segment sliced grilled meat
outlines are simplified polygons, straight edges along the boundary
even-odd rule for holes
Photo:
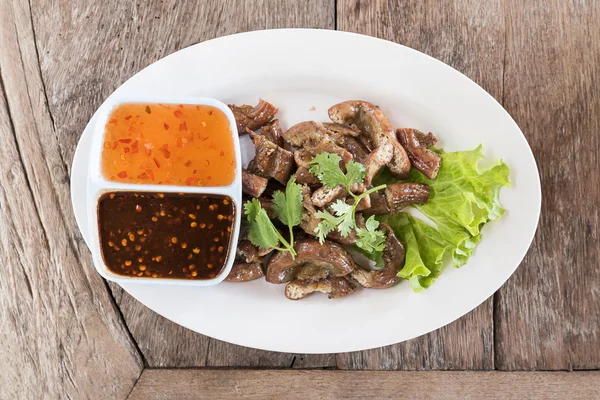
[[[228,106],[232,111],[235,118],[239,135],[243,135],[247,133],[247,129],[253,131],[263,126],[273,119],[278,110],[278,108],[272,104],[262,99],[259,99],[259,103],[255,106],[245,105],[240,106],[229,104]]]
[[[283,134],[284,140],[290,145],[298,149],[299,153],[295,153],[295,159],[298,166],[303,166],[308,168],[307,163],[315,156],[323,152],[333,153],[339,155],[344,163],[351,161],[353,157],[349,152],[335,143],[329,136],[326,129],[313,121],[306,121],[293,126]]]
[[[282,129],[280,127],[278,118],[270,122],[263,126],[260,133],[270,141],[280,147],[283,147],[284,142]]]
[[[256,161],[256,168],[263,174],[275,179],[282,184],[286,184],[290,176],[294,166],[293,157],[292,153],[276,145],[268,140],[264,137],[255,133],[251,133],[251,137],[256,149],[256,155],[254,160]]]
[[[374,192],[369,195],[371,204],[371,206],[363,211],[364,214],[368,216],[373,215],[384,215],[390,213],[390,209],[385,196],[378,192]]]
[[[349,127],[341,124],[335,123],[326,122],[322,124],[331,136],[344,136],[357,137],[361,135],[360,130]]]
[[[305,239],[296,241],[294,247],[297,253],[294,259],[289,252],[279,252],[273,255],[270,259],[267,266],[266,281],[272,283],[286,283],[296,278],[306,280],[314,280],[323,279],[329,277],[338,277],[346,275],[354,270],[355,264],[350,254],[339,245],[330,241],[326,241],[322,244],[313,239]]]
[[[268,179],[259,176],[251,173],[246,170],[247,169],[242,169],[242,189],[243,193],[247,194],[255,198],[256,198],[262,195],[266,188],[268,183]]]
[[[390,226],[382,222],[381,225],[387,232],[387,236],[383,254],[384,264],[384,268],[380,270],[368,270],[358,267],[350,274],[362,287],[369,288],[386,288],[394,285],[399,279],[396,275],[404,265],[405,257],[405,250],[394,234]]]
[[[321,183],[317,177],[309,172],[309,169],[299,166],[295,174],[296,182],[300,184],[305,184],[311,186],[319,186]]]
[[[437,142],[437,138],[431,133],[425,134],[415,129],[405,128],[401,128],[396,131],[398,139],[407,152],[409,159],[414,167],[430,179],[435,179],[438,173],[441,163],[441,156],[428,148],[432,146]]]
[[[313,204],[317,207],[322,208],[338,199],[345,198],[348,194],[346,189],[343,185],[339,185],[333,188],[330,188],[326,186],[322,186],[314,191],[311,198]]]
[[[320,221],[320,219],[315,216],[316,210],[313,204],[311,199],[312,193],[311,189],[307,185],[303,185],[302,190],[302,203],[303,205],[302,220],[299,226],[303,231],[312,236],[316,236],[315,230]]]
[[[332,277],[316,281],[295,280],[287,284],[285,290],[285,294],[288,299],[295,300],[299,300],[314,292],[321,292],[328,295],[328,299],[337,299],[353,292],[357,289],[349,280],[344,277]]]
[[[390,162],[394,154],[394,149],[391,143],[388,142],[379,146],[372,151],[366,158],[363,163],[365,167],[366,171],[364,182],[365,186],[370,186],[372,184],[372,180],[382,167]]]
[[[388,205],[392,213],[398,212],[407,207],[413,204],[424,204],[429,200],[430,194],[430,189],[427,184],[419,183],[410,182],[406,183],[397,183],[388,185],[385,190],[385,194]]]
[[[284,140],[294,147],[298,148],[302,147],[307,142],[312,142],[316,143],[320,141],[323,136],[327,134],[327,131],[320,125],[313,121],[306,121],[297,124],[289,128],[283,135]]]
[[[394,146],[394,155],[392,159],[388,164],[388,167],[394,176],[400,179],[404,179],[408,176],[411,165],[405,150],[400,144],[395,136],[393,128],[389,120],[381,110],[373,104],[365,101],[354,100],[340,103],[333,106],[328,110],[329,116],[333,122],[357,128],[368,136],[374,146],[379,146],[383,144],[390,143]]]
[[[225,279],[226,281],[233,282],[245,282],[255,280],[260,278],[264,276],[261,263],[245,263],[241,262],[234,264],[229,274]]]

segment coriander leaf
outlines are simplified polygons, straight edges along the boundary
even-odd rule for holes
[[[385,247],[387,236],[386,232],[378,229],[380,223],[372,216],[365,222],[365,228],[356,228],[357,236],[356,248],[371,260],[376,262],[376,267],[384,267],[383,252]]]
[[[252,201],[247,201],[244,205],[244,210],[248,220],[250,222],[254,221],[259,212],[262,208],[261,204],[258,199],[252,199]]]
[[[286,186],[286,193],[284,194],[280,191],[276,191],[273,195],[273,200],[274,204],[273,208],[276,215],[284,224],[291,228],[300,224],[302,220],[302,212],[303,208],[302,203],[301,185],[296,183],[294,177],[291,177]]]
[[[379,227],[380,223],[373,217],[375,216],[372,216],[366,220],[365,225],[367,231],[374,232]]]
[[[352,211],[352,206],[346,203],[340,199],[339,198],[336,202],[331,205],[331,207],[334,211],[336,216],[340,217]]]
[[[385,247],[385,243],[387,235],[383,230],[378,230],[379,222],[372,216],[365,222],[365,229],[361,228],[356,229],[358,239],[356,245],[370,254],[383,251]]]
[[[338,219],[329,213],[325,211],[319,211],[315,213],[316,217],[321,219],[321,220],[315,229],[315,233],[317,233],[317,236],[321,244],[323,243],[326,238],[328,234],[334,230],[338,224]]]
[[[262,249],[275,248],[278,244],[280,235],[269,218],[266,212],[262,207],[254,215],[252,220],[249,219],[248,237],[252,243],[254,245]],[[247,205],[252,203],[246,202]],[[257,201],[256,199],[252,199]]]
[[[337,227],[337,229],[340,233],[342,237],[348,237],[348,236],[356,226],[355,224],[354,213],[350,212],[340,217],[341,219]]]
[[[324,152],[314,157],[309,164],[311,164],[310,173],[318,177],[321,182],[326,186],[332,189],[338,185],[342,185],[348,188],[348,179],[341,169],[339,164],[342,158],[336,154]]]
[[[363,181],[365,177],[366,173],[365,167],[360,163],[352,161],[346,164],[347,174],[346,172],[347,182],[347,186],[350,186],[355,183],[359,183]],[[349,189],[349,187],[346,188]]]

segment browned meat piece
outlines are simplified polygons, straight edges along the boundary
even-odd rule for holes
[[[292,172],[294,165],[292,153],[289,152],[271,142],[262,136],[252,132],[251,137],[256,149],[256,154],[255,158],[256,162],[256,168],[264,174],[275,179],[281,183],[286,184]]]
[[[385,194],[387,202],[392,213],[398,212],[412,204],[424,204],[429,200],[430,192],[430,187],[426,184],[409,182],[407,183],[397,183],[388,185],[385,190]]]
[[[258,249],[248,240],[240,240],[236,249],[236,260],[243,261],[247,263],[261,262],[262,261],[258,254]]]
[[[226,281],[233,282],[245,282],[254,280],[258,279],[264,275],[261,264],[259,263],[242,263],[244,262],[234,264],[229,274],[225,279]]]
[[[317,241],[313,239],[304,239],[296,241],[294,247],[297,253],[294,260],[289,252],[279,252],[272,256],[267,265],[266,280],[271,283],[285,283],[289,282],[295,278],[301,273],[302,279],[310,279],[314,277],[318,279],[329,277],[337,277],[346,275],[353,271],[355,267],[354,261],[348,252],[344,248],[337,244],[326,240],[322,245]],[[307,269],[304,269],[307,265],[311,266]]]
[[[394,285],[400,279],[396,276],[404,264],[405,252],[403,247],[394,234],[392,229],[386,223],[381,223],[381,226],[387,231],[387,235],[384,252],[383,251],[384,268],[380,270],[367,270],[360,268],[356,268],[351,275],[362,287],[369,288],[387,288]]]
[[[317,207],[322,208],[338,199],[341,199],[349,195],[346,188],[341,185],[339,185],[333,188],[330,188],[326,186],[323,186],[313,192],[311,199],[313,204]],[[351,187],[352,193],[357,194],[363,193],[365,190],[365,185],[362,183],[354,183]],[[366,201],[363,205],[367,205]]]
[[[303,231],[312,236],[316,236],[315,230],[320,221],[320,219],[315,216],[316,210],[312,202],[311,197],[312,193],[310,188],[306,184],[302,188],[303,205],[302,220],[299,226]]]
[[[247,194],[255,198],[256,198],[262,195],[266,188],[268,183],[268,179],[255,175],[249,172],[245,169],[242,169],[242,191]]]
[[[391,143],[387,143],[379,146],[372,151],[364,161],[366,172],[364,183],[366,186],[370,186],[374,177],[384,165],[388,164],[391,160],[393,156],[394,152],[393,147]]]
[[[274,209],[274,205],[273,201],[268,198],[264,197],[258,197],[259,202],[261,203],[261,207],[267,212],[268,217],[272,219],[276,217],[276,215]]]
[[[311,198],[313,204],[317,207],[324,207],[328,204],[338,199],[345,198],[348,194],[346,189],[343,185],[339,185],[333,188],[330,188],[326,186],[322,186],[314,191]]]
[[[310,141],[315,142],[319,142],[323,136],[327,131],[320,125],[313,121],[306,121],[297,124],[289,128],[283,135],[284,140],[293,146],[298,148],[303,147],[304,143]]]
[[[301,299],[314,292],[321,292],[328,295],[328,299],[336,299],[342,297],[355,291],[356,287],[347,279],[343,277],[333,277],[312,282],[310,281],[296,280],[288,283],[285,288],[285,294],[288,299],[295,300]]]
[[[265,256],[273,251],[275,249],[271,248],[263,249],[259,248],[258,250],[258,254],[261,259]]]
[[[284,140],[289,144],[297,149],[301,149],[301,153],[297,154],[295,158],[297,165],[307,167],[306,162],[310,161],[315,156],[323,152],[333,153],[339,155],[344,163],[346,163],[352,160],[352,155],[346,150],[338,145],[330,138],[325,129],[314,121],[306,121],[293,126],[283,134]]]
[[[340,244],[345,245],[352,245],[356,243],[358,239],[358,237],[355,231],[354,230],[350,232],[348,236],[344,237],[336,230],[334,230],[327,235],[327,239]]]
[[[390,209],[386,197],[378,192],[370,193],[370,197],[371,207],[363,211],[365,215],[369,216],[372,215],[381,215],[390,214]]]
[[[235,118],[239,135],[243,135],[247,133],[247,129],[253,131],[263,126],[273,119],[278,110],[278,108],[272,104],[262,99],[259,99],[259,103],[255,107],[248,105],[237,106],[232,104],[227,105],[232,111]]]
[[[280,147],[283,147],[284,142],[283,139],[283,133],[280,127],[278,118],[269,123],[262,127],[261,131],[261,135],[262,135],[275,144]]]
[[[329,134],[336,144],[345,149],[353,156],[354,161],[359,161],[357,162],[363,163],[370,153],[369,148],[366,147],[358,138],[350,136],[344,135],[335,132]]]
[[[323,125],[328,132],[332,137],[337,136],[344,136],[357,137],[361,135],[361,132],[358,130],[341,124],[325,122]]]
[[[394,155],[388,166],[393,175],[400,179],[406,178],[409,173],[411,165],[405,150],[400,144],[395,136],[393,128],[389,120],[379,108],[370,102],[356,100],[343,102],[332,106],[328,111],[330,118],[333,122],[357,128],[368,136],[374,146],[379,146],[383,144],[390,143],[394,146]]]
[[[266,178],[268,179],[269,177],[265,175],[262,171],[260,171],[257,165],[257,163],[255,159],[251,159],[253,160],[250,160],[246,169],[248,172],[261,177]]]
[[[412,165],[430,179],[435,179],[439,170],[441,162],[441,156],[428,148],[432,146],[437,142],[437,138],[431,133],[425,134],[415,129],[401,128],[396,131],[398,139],[407,152]]]
[[[302,149],[295,150],[293,153],[294,160],[296,164],[299,168],[301,167],[306,169],[310,169],[310,162],[315,157],[308,150],[301,148]]]
[[[324,135],[318,143],[308,142],[304,144],[303,148],[307,151],[314,157],[321,153],[325,152],[329,153],[336,154],[341,157],[343,163],[345,164],[353,160],[353,157],[351,153],[345,149],[337,145],[328,135]]]
[[[296,172],[295,174],[296,182],[300,184],[305,184],[311,186],[317,186],[321,184],[319,180],[315,175],[311,174],[307,168],[303,167],[299,167]]]

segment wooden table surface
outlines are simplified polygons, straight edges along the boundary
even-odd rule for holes
[[[80,398],[229,398],[236,395],[251,398],[413,398],[419,395],[436,398],[600,398],[600,245],[599,241],[600,179],[600,0],[309,0],[105,1],[1,0],[0,13],[0,399]],[[250,30],[284,27],[308,27],[358,32],[398,42],[442,60],[473,79],[499,101],[520,125],[537,159],[542,182],[543,200],[540,224],[532,246],[518,270],[496,294],[472,312],[444,328],[405,343],[367,351],[325,355],[286,354],[243,348],[196,334],[158,316],[115,285],[106,283],[95,271],[71,210],[69,181],[71,164],[78,139],[93,112],[111,92],[142,68],[175,51],[210,38]]]

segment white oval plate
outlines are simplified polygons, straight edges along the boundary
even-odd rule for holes
[[[501,200],[507,211],[503,218],[484,227],[482,241],[468,264],[458,270],[448,266],[431,288],[421,293],[413,293],[406,281],[386,290],[361,290],[344,299],[330,300],[319,293],[294,303],[283,296],[284,286],[268,284],[263,280],[246,283],[223,283],[213,287],[152,286],[128,283],[122,285],[127,292],[154,311],[177,323],[197,332],[232,343],[267,350],[301,353],[330,353],[362,350],[401,342],[429,332],[447,324],[472,310],[495,292],[512,274],[527,252],[537,227],[541,202],[540,182],[535,161],[528,143],[512,118],[492,97],[470,79],[443,63],[407,47],[371,37],[336,31],[314,30],[272,30],[252,32],[219,38],[195,45],[170,55],[146,68],[127,81],[112,95],[163,96],[199,96],[214,97],[226,103],[255,103],[260,96],[281,108],[278,117],[285,128],[304,120],[327,121],[328,106],[349,99],[364,99],[378,104],[397,127],[412,127],[434,132],[447,151],[473,149],[482,142],[489,160],[503,158],[511,168],[512,189],[502,189]],[[85,239],[89,238],[86,211],[87,164],[94,117],[82,135],[75,156],[72,172],[72,197],[77,221]],[[243,139],[241,149],[247,160],[252,147]]]

